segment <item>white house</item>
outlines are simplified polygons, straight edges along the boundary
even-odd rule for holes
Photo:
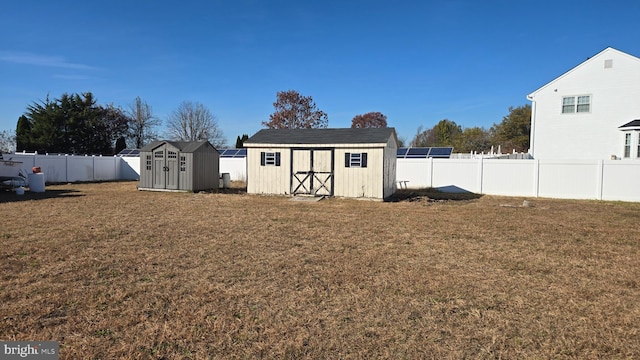
[[[530,151],[535,159],[640,159],[640,119],[640,89],[640,58],[628,54],[609,47],[528,95],[527,98],[532,101],[531,146]]]
[[[259,194],[285,194],[289,195],[304,194],[320,196],[356,197],[382,199],[389,197],[396,191],[396,167],[397,137],[394,128],[335,129],[263,129],[244,142],[247,152],[247,192]]]

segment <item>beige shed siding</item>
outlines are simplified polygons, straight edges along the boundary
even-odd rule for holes
[[[269,147],[267,148],[247,148],[247,192],[258,194],[290,194],[290,148],[283,148]],[[260,152],[280,152],[280,166],[260,166],[261,159]]]
[[[392,195],[396,190],[396,156],[397,146],[395,138],[391,137],[386,143],[346,144],[319,143],[315,144],[281,144],[245,143],[247,150],[247,189],[248,193],[277,194],[291,194],[291,171],[309,171],[310,157],[310,149],[314,149],[314,171],[331,171],[331,149],[333,149],[333,169],[334,173],[333,186],[333,195],[339,197],[383,199]],[[367,168],[351,167],[345,167],[345,153],[367,153]],[[281,152],[281,166],[260,166],[261,152]],[[291,167],[292,155],[294,168]]]
[[[335,183],[334,196],[345,197],[383,198],[383,162],[384,156],[382,147],[373,148],[364,146],[351,145],[347,148],[335,148]],[[363,153],[367,153],[367,168],[345,167],[345,153]]]

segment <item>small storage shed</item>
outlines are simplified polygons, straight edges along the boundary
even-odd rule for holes
[[[244,142],[247,153],[247,192],[259,194],[307,195],[361,198],[384,199],[396,192],[396,166],[397,136],[394,128],[335,128],[333,129],[263,129]]]
[[[163,140],[164,141],[155,141],[147,145],[140,150],[140,190],[162,190],[195,191],[214,189],[219,188],[219,153],[212,144],[207,141],[184,142]]]

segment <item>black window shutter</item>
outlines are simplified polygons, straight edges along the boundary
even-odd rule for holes
[[[345,156],[345,167],[350,167],[350,155],[351,155],[350,153],[346,153]]]
[[[367,166],[367,153],[362,153],[361,156],[361,167],[362,167],[366,168]]]
[[[281,160],[281,154],[280,152],[276,152],[275,155],[275,164],[276,166],[280,166]]]
[[[261,166],[265,166],[265,152],[261,152]]]

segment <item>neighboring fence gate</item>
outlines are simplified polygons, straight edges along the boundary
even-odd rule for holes
[[[303,194],[319,196],[333,196],[334,168],[334,153],[333,149],[291,149],[291,194],[295,195],[299,194]]]

